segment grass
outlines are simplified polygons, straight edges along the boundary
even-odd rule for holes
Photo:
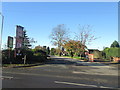
[[[63,57],[72,58],[70,56],[60,56]]]
[[[103,61],[110,62],[110,60],[106,60],[106,59]]]
[[[74,57],[68,56],[60,56],[63,57],[76,59],[81,59],[81,57],[73,56]]]
[[[36,65],[34,64],[2,64],[2,67],[9,67],[22,66],[29,66]],[[36,63],[36,64],[40,64],[41,63]]]
[[[31,64],[2,64],[3,67],[15,66],[26,66]]]
[[[74,56],[73,59],[81,59],[81,57],[78,57]]]

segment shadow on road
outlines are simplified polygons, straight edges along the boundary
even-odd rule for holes
[[[72,65],[73,63],[73,65],[77,62],[73,61],[70,61],[69,58],[52,58],[48,60],[44,63],[47,64],[59,64]]]
[[[61,57],[63,58],[59,57],[52,57],[50,58],[44,62],[40,64],[41,63],[37,64],[30,65],[24,66],[14,66],[13,68],[27,67],[38,66],[49,64],[63,65],[68,65],[81,66],[109,66],[110,64],[110,63],[96,62],[86,62],[77,60],[70,58],[65,58]]]
[[[67,58],[56,57],[52,58],[46,61],[45,64],[60,64],[69,65],[82,66],[108,66],[110,63],[94,62],[87,62],[79,61],[74,59],[68,58]]]

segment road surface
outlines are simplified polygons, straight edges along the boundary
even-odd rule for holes
[[[114,88],[114,89],[118,88],[118,70],[117,66],[114,66],[97,63],[82,62],[76,61],[78,60],[68,58],[56,57],[52,56],[54,57],[51,57],[51,60],[49,60],[43,65],[36,66],[32,67],[11,68],[3,68],[2,74],[3,76],[1,77],[2,81],[2,88]]]

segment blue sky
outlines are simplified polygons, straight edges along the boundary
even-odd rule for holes
[[[73,37],[75,31],[77,34],[78,28],[78,24],[83,25],[89,25],[93,26],[92,29],[94,32],[93,34],[97,37],[101,37],[91,43],[91,45],[87,45],[89,49],[90,48],[102,50],[104,46],[109,47],[114,40],[118,40],[118,3],[116,2],[74,2],[76,3],[70,2],[45,2],[35,2],[37,3],[29,2],[3,2],[2,5],[2,12],[5,18],[4,22],[3,41],[3,46],[7,41],[7,36],[15,36],[15,26],[18,25],[24,26],[27,31],[27,33],[29,37],[33,37],[37,42],[35,45],[48,46],[53,47],[52,43],[50,43],[50,41],[49,36],[53,28],[57,26],[59,24],[65,24],[67,28],[69,28],[71,33],[71,37]]]

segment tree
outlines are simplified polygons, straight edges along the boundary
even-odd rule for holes
[[[110,47],[120,47],[119,43],[115,40],[111,45]]]
[[[110,48],[106,47],[106,49],[105,47],[103,51],[104,55],[105,56],[102,56],[108,59],[110,59]]]
[[[75,38],[80,41],[81,41],[82,44],[86,46],[86,45],[91,43],[93,40],[98,39],[91,33],[93,33],[91,29],[91,26],[90,25],[80,26],[79,24],[80,28],[79,26],[79,30],[78,34],[76,34]]]
[[[48,46],[46,51],[47,53],[48,56],[50,53],[50,48]]]
[[[24,30],[23,35],[23,48],[25,49],[29,49],[27,48],[31,47],[31,45],[29,41],[29,39],[26,33],[28,31]]]
[[[74,52],[75,54],[76,44],[74,40],[71,40],[67,42],[62,46],[69,52],[69,55],[70,53],[71,57]]]
[[[94,54],[94,58],[102,58],[102,52],[98,51],[94,51],[93,54]]]
[[[46,46],[43,46],[42,50],[45,52],[47,52]]]
[[[109,47],[105,48],[103,51],[104,55],[105,58],[110,59],[113,57],[120,57],[120,53],[119,55],[120,52],[120,48],[116,47],[107,48]]]
[[[57,26],[58,27],[53,28],[52,35],[51,33],[50,37],[52,40],[50,41],[54,44],[52,45],[58,46],[58,49],[61,50],[62,46],[62,45],[68,38],[68,34],[67,30],[68,30],[65,26],[64,24],[61,24]],[[60,52],[59,53],[60,55]]]
[[[37,46],[35,46],[35,48],[36,50],[41,49],[43,48],[39,45]]]
[[[40,49],[38,49],[34,51],[35,60],[37,61],[41,61],[42,62],[46,60],[47,58],[47,56],[46,52]]]
[[[110,56],[113,57],[120,57],[120,48],[114,47],[115,48],[110,48]]]
[[[29,41],[32,49],[34,46],[33,44],[38,42],[33,39],[35,38],[29,38]]]
[[[70,55],[73,56],[73,55],[80,55],[81,56],[83,53],[81,52],[86,51],[84,50],[85,49],[85,46],[82,45],[82,43],[80,41],[70,40],[63,45],[64,48],[69,52]],[[84,47],[84,48],[83,48]]]
[[[79,50],[81,50],[81,54],[83,54],[85,52],[85,48],[87,48],[87,44],[90,44],[93,40],[98,39],[91,33],[93,33],[91,29],[91,26],[90,25],[80,26],[79,24],[80,28],[79,26],[79,31],[76,35],[76,37],[75,35],[76,40],[80,41],[81,45],[82,44],[81,48],[83,48]]]
[[[35,38],[29,38],[26,33],[28,31],[24,30],[23,35],[23,47],[24,49],[28,49],[28,48],[32,47],[32,44],[38,42],[33,39]]]
[[[55,55],[56,51],[56,49],[55,48],[51,48],[50,54],[53,55]]]
[[[41,50],[47,53],[47,49],[46,46],[41,46],[39,45],[35,47],[35,50]]]

